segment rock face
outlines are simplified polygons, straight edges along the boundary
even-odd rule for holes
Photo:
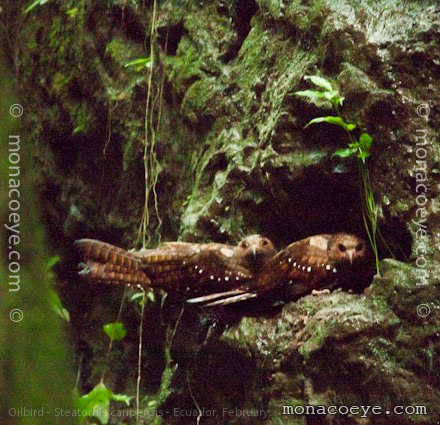
[[[309,86],[302,76],[319,74],[332,81],[346,98],[342,111],[351,120],[362,124],[375,140],[368,163],[382,232],[399,261],[383,260],[381,277],[376,277],[364,294],[333,293],[329,296],[306,297],[270,317],[245,317],[225,331],[197,341],[198,318],[179,326],[167,368],[168,385],[160,384],[164,363],[165,330],[158,305],[148,306],[143,359],[144,392],[165,408],[163,423],[194,423],[196,418],[172,415],[174,405],[198,416],[197,407],[218,411],[220,416],[203,415],[202,423],[383,424],[435,424],[440,417],[438,269],[440,260],[439,179],[438,110],[440,62],[437,45],[440,23],[437,2],[295,0],[287,2],[266,0],[223,2],[186,0],[158,4],[151,95],[155,102],[153,122],[157,130],[149,135],[147,159],[151,187],[149,232],[154,244],[161,233],[164,239],[238,241],[243,235],[257,232],[268,236],[281,246],[314,233],[346,231],[364,235],[357,170],[354,163],[330,156],[347,142],[345,132],[327,124],[302,128],[312,117],[332,114],[294,95]],[[68,272],[72,240],[81,237],[94,237],[125,246],[134,244],[144,205],[144,156],[145,101],[148,95],[146,70],[128,64],[137,58],[148,64],[152,7],[141,2],[82,2],[74,8],[56,0],[31,10],[20,34],[19,88],[28,111],[25,124],[39,162],[41,202],[52,246],[66,257],[59,273],[64,304],[70,310],[78,355],[83,361],[82,389],[86,392],[99,380],[106,344],[99,331],[102,323],[114,321],[121,293],[117,290],[80,287]],[[131,304],[124,320],[132,330],[113,355],[107,378],[114,391],[135,394],[138,308]],[[380,406],[391,413],[363,418],[359,415],[320,416],[282,415],[282,405],[302,407],[309,404]],[[391,410],[397,405],[426,405],[427,415],[411,410],[398,417]],[[173,373],[172,361],[180,365]],[[158,108],[162,119],[157,127]],[[236,413],[222,413],[226,407]]]

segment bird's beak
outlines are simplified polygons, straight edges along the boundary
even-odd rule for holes
[[[353,264],[353,260],[354,252],[352,251],[348,251],[348,255],[349,261],[351,265]]]
[[[257,254],[256,247],[252,247],[252,253],[255,260],[257,256]]]

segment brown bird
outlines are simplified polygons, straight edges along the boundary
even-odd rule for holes
[[[145,249],[130,252],[112,245],[100,241],[88,239],[77,240],[75,244],[87,263],[80,263],[82,277],[93,282],[120,285],[135,286],[150,289],[162,289],[168,292],[177,293],[187,293],[191,296],[215,292],[228,291],[250,280],[257,271],[271,258],[275,255],[276,251],[271,241],[259,235],[251,235],[244,239],[236,246],[214,243],[201,244],[181,242],[172,242],[166,243],[155,249]]]
[[[193,304],[202,304],[206,306],[225,305],[264,295],[276,291],[287,291],[291,297],[296,298],[306,295],[317,289],[330,288],[342,283],[354,276],[355,266],[364,261],[366,257],[366,245],[364,241],[355,235],[344,233],[338,233],[333,235],[327,234],[315,235],[291,244],[267,261],[251,279],[233,290],[190,299],[186,302]]]

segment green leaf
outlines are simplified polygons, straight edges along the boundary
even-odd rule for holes
[[[53,266],[54,266],[60,262],[60,256],[58,255],[57,255],[50,257],[46,262],[46,266],[49,271]]]
[[[113,340],[116,341],[120,340],[124,338],[127,332],[127,331],[123,323],[119,322],[113,322],[115,323],[110,323],[103,325],[103,329],[106,334]]]
[[[146,293],[147,299],[149,299],[152,303],[156,302],[156,298],[154,293],[153,291],[149,291]]]
[[[87,414],[82,417],[82,421],[87,417],[96,417],[104,425],[106,425],[109,421],[109,416],[110,401],[124,402],[129,405],[131,397],[121,394],[115,394],[105,386],[105,384],[101,382],[93,388],[93,390],[79,398],[77,402],[77,409]]]
[[[336,106],[342,106],[345,99],[345,97],[337,95],[332,99],[332,103]]]
[[[68,310],[63,307],[61,300],[56,292],[55,292],[51,290],[49,293],[49,300],[52,310],[60,317],[68,322],[70,322],[70,314]]]
[[[343,128],[348,131],[349,131],[353,130],[356,126],[355,124],[351,123],[346,123],[341,117],[335,116],[326,116],[324,117],[318,117],[309,121],[309,123],[303,128],[306,128],[311,125],[314,124],[325,122],[335,125],[337,125]]]
[[[344,149],[339,149],[335,151],[332,155],[333,156],[338,156],[343,158],[348,157],[354,155],[357,151],[356,149],[350,148],[342,148]]]
[[[373,138],[367,133],[362,133],[359,139],[359,144],[363,150],[369,151],[373,141]]]
[[[134,293],[130,299],[132,301],[142,302],[143,298],[143,292],[136,292],[135,295]]]
[[[333,102],[337,94],[338,93],[336,93],[332,91],[324,91],[324,97],[331,102]]]
[[[365,159],[368,158],[371,154],[368,152],[366,151],[362,151],[358,153],[357,157],[363,161],[364,163],[365,161]]]
[[[35,7],[40,6],[45,4],[50,0],[36,0],[30,4],[24,11],[23,14],[27,14],[35,8]]]
[[[124,65],[124,68],[133,67],[135,67],[136,71],[140,71],[143,68],[147,68],[151,67],[151,58],[149,57],[144,57],[146,58],[141,58],[135,59],[129,62]]]
[[[306,90],[302,91],[298,91],[294,93],[299,96],[308,97],[313,100],[318,99],[322,100],[323,99],[328,99],[327,94],[326,92],[310,90]]]
[[[66,14],[73,18],[73,17],[77,16],[79,10],[78,7],[73,7],[75,8],[72,8],[66,11]]]
[[[307,80],[311,80],[312,83],[319,87],[321,87],[328,91],[333,91],[333,89],[329,81],[322,77],[316,76],[305,76],[304,79]]]
[[[131,298],[131,301],[136,301],[140,304],[138,305],[142,305],[143,301],[143,292],[137,292],[139,293],[135,293]],[[156,302],[156,297],[154,291],[147,291],[145,295],[146,295],[146,299],[152,302]]]

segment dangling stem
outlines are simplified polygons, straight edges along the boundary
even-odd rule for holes
[[[138,359],[137,377],[136,396],[136,425],[138,425],[140,418],[139,414],[140,408],[139,410],[140,404],[140,387],[141,379],[142,359],[141,354],[142,356],[143,334],[143,329],[144,309],[146,301],[146,290],[142,289],[143,296],[142,300],[141,311],[141,315],[139,329]]]
[[[103,383],[109,360],[109,359],[113,344],[113,336],[111,336],[107,352],[103,370],[101,376],[100,382]],[[116,322],[120,322],[119,321],[122,311],[127,290],[127,287],[124,287],[124,292],[121,301],[118,313],[117,315]]]

